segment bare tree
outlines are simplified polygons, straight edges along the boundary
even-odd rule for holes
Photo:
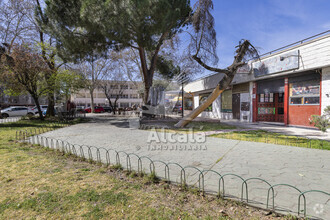
[[[31,44],[34,34],[35,27],[33,23],[33,18],[34,5],[30,1],[14,0],[9,0],[7,1],[0,2],[0,41],[7,44],[10,53],[11,48],[15,43],[18,44],[30,42]]]
[[[99,58],[101,59],[95,59],[97,58],[93,57],[89,60],[84,60],[86,61],[80,64],[79,64],[77,68],[84,77],[86,80],[85,84],[85,88],[89,91],[91,99],[91,109],[93,113],[94,111],[94,91],[98,88],[99,88],[101,82],[108,73],[110,68],[111,68],[110,61],[110,60]]]
[[[38,20],[46,20],[42,10],[42,5],[45,2],[41,0],[9,0],[7,1],[0,2],[0,41],[7,43],[9,52],[14,44],[18,44],[27,43],[32,44],[41,51],[41,56],[45,61],[50,70],[44,76],[48,87],[47,99],[48,97],[48,104],[47,115],[51,116],[55,115],[54,109],[55,101],[55,81],[59,68],[65,63],[59,59],[57,55],[58,51],[54,49],[55,40],[45,33],[37,23]]]
[[[210,62],[214,65],[218,62],[218,58],[216,54],[216,48],[217,44],[216,37],[216,32],[214,28],[214,19],[211,13],[213,6],[212,0],[198,0],[194,6],[195,10],[191,17],[191,21],[193,26],[193,33],[189,33],[191,37],[191,42],[188,49],[194,60],[205,69],[218,73],[223,73],[224,77],[219,82],[208,98],[203,103],[182,119],[174,126],[179,127],[183,127],[193,120],[195,118],[211,104],[231,83],[239,67],[245,65],[246,57],[257,56],[258,54],[256,50],[248,40],[242,40],[236,48],[237,48],[233,63],[225,69],[210,66]]]
[[[109,80],[103,80],[100,86],[101,86],[102,89],[105,95],[114,114],[116,114],[117,108],[117,101],[121,98],[123,94],[125,89],[124,90],[123,85],[125,85],[124,81],[123,81],[116,79],[117,80],[113,80],[107,81]]]

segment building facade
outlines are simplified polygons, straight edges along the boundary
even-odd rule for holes
[[[223,119],[236,119],[244,122],[275,122],[287,125],[311,126],[310,119],[312,115],[320,115],[326,106],[330,106],[330,30],[323,33],[276,50],[261,56],[261,59],[249,61],[247,65],[239,69],[232,82],[231,86],[224,91],[213,103],[207,110],[200,114],[200,117],[207,117]],[[193,93],[194,99],[194,107],[196,108],[202,101],[206,97],[210,94],[217,84],[222,78],[224,74],[216,74],[195,81],[188,84],[184,87],[185,92]]]
[[[138,92],[139,82],[123,81],[120,82],[116,81],[109,81],[109,90],[108,94],[110,94],[110,99],[113,103],[118,95],[120,97],[117,101],[117,107],[120,108],[132,107],[133,105],[140,106],[142,105],[142,97]],[[91,95],[89,90],[83,89],[71,96],[71,101],[75,102],[77,106],[87,107],[91,107]],[[110,106],[107,98],[103,89],[100,88],[95,89],[93,94],[95,106]]]
[[[31,96],[31,95],[28,94],[16,96],[12,96],[1,93],[1,87],[0,90],[0,107],[3,109],[12,106],[35,106],[35,103]],[[47,98],[45,97],[41,97],[39,100],[40,104],[42,105],[46,105],[47,103]]]

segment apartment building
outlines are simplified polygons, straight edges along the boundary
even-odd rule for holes
[[[118,95],[120,97],[117,101],[117,107],[121,108],[132,107],[133,105],[140,106],[142,105],[142,96],[138,93],[141,82],[123,81],[117,82],[119,81],[107,81],[109,88],[108,93],[110,97],[111,102],[114,102]],[[74,101],[78,106],[89,107],[91,104],[91,95],[89,90],[83,89],[71,96],[71,101]],[[110,106],[107,98],[103,89],[100,87],[95,90],[93,94],[94,100],[95,105],[104,106]]]

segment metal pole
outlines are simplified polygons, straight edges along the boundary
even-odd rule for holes
[[[182,81],[182,119],[184,116],[184,99],[183,101],[184,97],[184,89],[183,88],[184,84]]]

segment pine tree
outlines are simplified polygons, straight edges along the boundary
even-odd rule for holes
[[[109,49],[118,50],[125,48],[130,47],[138,51],[139,55],[141,68],[143,73],[143,80],[145,89],[144,102],[148,100],[149,89],[151,88],[159,53],[165,41],[170,39],[179,32],[186,25],[191,13],[190,0],[113,0],[109,1],[97,0],[47,0],[44,16],[39,16],[38,22],[42,28],[44,30],[56,39],[58,48],[61,49],[60,56],[65,60],[79,60],[87,57],[91,57],[95,54],[106,56]]]

